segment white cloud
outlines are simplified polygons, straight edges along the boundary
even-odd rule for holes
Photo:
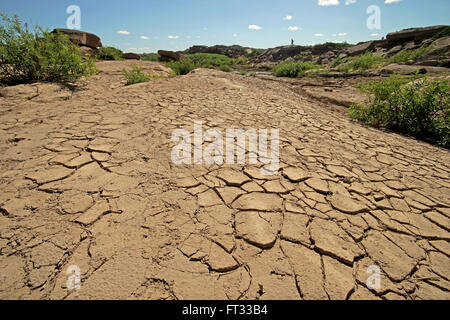
[[[347,33],[338,33],[337,36],[341,37],[346,36],[347,36]]]
[[[380,36],[379,35],[378,33],[373,33],[369,36],[376,37]]]
[[[171,39],[177,39],[180,37],[178,36],[169,35],[168,38]]]
[[[150,38],[146,36],[140,36],[140,39],[145,40],[149,40]]]
[[[339,5],[339,0],[318,0],[318,5],[321,6],[332,6]]]
[[[385,4],[389,4],[397,2],[400,2],[402,0],[385,0],[384,4],[385,2]]]
[[[303,29],[297,26],[289,26],[288,29],[290,31],[296,31],[301,30]]]
[[[233,37],[237,38],[238,36],[238,34],[233,34]]]
[[[253,30],[260,30],[263,28],[257,25],[250,25],[249,24],[248,29]]]
[[[316,37],[322,37],[325,35],[321,33],[317,33],[313,35]]]
[[[120,30],[116,32],[118,33],[116,34],[123,35],[130,35],[130,32],[125,30]]]
[[[353,4],[357,2],[357,0],[346,0],[345,5],[348,5]]]
[[[289,15],[288,15],[284,17],[283,20],[287,20],[288,21],[293,19],[293,16]]]

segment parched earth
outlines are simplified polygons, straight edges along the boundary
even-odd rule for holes
[[[98,62],[101,72],[81,87],[62,87],[50,84],[25,85],[0,90],[0,299],[450,299],[450,152],[403,136],[362,126],[349,120],[344,107],[314,97],[314,92],[293,84],[202,69],[183,77],[154,79],[149,83],[126,86],[120,71],[131,62]],[[257,165],[175,165],[171,160],[172,132],[179,127],[192,132],[194,121],[203,121],[205,128],[232,129],[280,128],[280,171],[274,176],[263,175]],[[81,274],[81,288],[73,290],[67,287],[72,266],[77,266]],[[138,62],[147,70],[162,75],[169,75],[167,68],[151,62]],[[380,286],[367,286],[368,280],[379,267]],[[339,95],[340,89],[331,87],[328,91]]]

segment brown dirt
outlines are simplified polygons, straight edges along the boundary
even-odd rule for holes
[[[62,87],[50,84],[36,84],[3,89],[0,99],[0,299],[446,299],[450,299],[450,214],[449,151],[405,137],[365,127],[350,121],[341,106],[285,83],[209,70],[198,70],[186,76],[153,80],[148,83],[125,87],[121,69],[135,63],[163,76],[170,73],[164,66],[150,62],[104,62],[97,65],[103,72],[89,80],[84,88]],[[262,176],[253,166],[176,166],[171,161],[171,134],[176,127],[191,130],[196,119],[223,131],[228,128],[280,128],[281,170],[276,176]],[[82,283],[80,290],[66,289],[67,270],[70,265],[80,266]],[[381,268],[381,288],[366,289],[367,269],[372,264]],[[339,87],[332,87],[333,92],[319,88],[336,99],[340,94]]]

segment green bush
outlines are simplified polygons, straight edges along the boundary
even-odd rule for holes
[[[120,50],[113,47],[102,47],[99,51],[98,56],[97,54],[97,59],[102,60],[123,60],[122,56],[123,54],[124,53]]]
[[[219,68],[223,66],[230,66],[236,63],[237,63],[237,59],[232,59],[224,55],[218,54],[196,53],[198,54],[195,54],[187,55],[187,58],[193,62],[198,68]]]
[[[195,64],[190,60],[188,59],[182,59],[184,60],[168,62],[165,64],[172,69],[175,73],[177,75],[185,75],[196,68]]]
[[[143,72],[142,68],[138,67],[138,66],[133,64],[130,71],[123,69],[123,74],[127,79],[128,80],[126,85],[130,85],[140,83],[147,82],[151,81],[149,80],[155,76],[150,75],[144,72]]]
[[[416,77],[414,81],[408,83],[409,80],[396,76],[392,76],[388,79],[370,82],[362,86],[362,91],[371,94],[371,97],[366,100],[365,104],[351,106],[349,110],[349,115],[353,118],[362,122],[378,127],[383,127],[446,147],[450,149],[450,103],[449,92],[450,88],[449,81],[445,79],[431,80],[424,78],[420,79]]]
[[[437,39],[450,36],[450,26],[446,26],[446,28],[440,32],[435,35],[432,39],[433,40],[437,40]]]
[[[411,60],[414,61],[419,57],[424,54],[431,49],[429,48],[431,47],[424,47],[414,50],[408,50],[402,51],[396,54],[389,59],[390,62],[395,63],[403,63]]]
[[[39,81],[61,82],[74,81],[82,77],[87,77],[93,74],[97,71],[94,60],[89,58],[84,58],[76,45],[72,44],[67,36],[60,34],[52,34],[37,26],[33,32],[29,30],[28,26],[22,23],[16,15],[11,18],[4,14],[1,14],[0,33],[0,77],[1,81],[12,84]]]
[[[282,77],[299,78],[304,76],[305,71],[309,70],[322,68],[322,66],[315,64],[311,62],[285,62],[275,66],[272,70],[273,74],[277,77]]]
[[[224,65],[220,67],[220,70],[224,72],[231,72],[232,70],[230,66]]]
[[[347,58],[346,62],[342,64],[342,60],[336,63],[341,63],[341,65],[338,69],[338,71],[347,73],[352,71],[359,72],[380,67],[384,65],[386,61],[383,57],[377,56],[369,52],[368,52],[358,57]]]
[[[159,54],[153,53],[155,54],[143,54],[141,60],[145,61],[149,61],[158,62],[160,58]]]

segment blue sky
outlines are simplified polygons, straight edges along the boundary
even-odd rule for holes
[[[117,47],[125,51],[142,52],[155,52],[160,49],[175,50],[183,50],[193,45],[237,44],[250,47],[265,48],[289,44],[292,37],[300,45],[323,43],[329,41],[354,43],[372,39],[379,39],[388,33],[410,27],[450,24],[450,0],[172,0],[168,1],[160,0],[36,0],[1,0],[0,11],[9,14],[18,14],[21,19],[52,29],[56,27],[66,27],[66,21],[69,16],[65,11],[69,5],[78,5],[81,10],[81,30],[94,33],[101,37],[104,45]],[[366,23],[370,15],[366,12],[369,5],[378,5],[381,13],[381,29],[368,29]]]

